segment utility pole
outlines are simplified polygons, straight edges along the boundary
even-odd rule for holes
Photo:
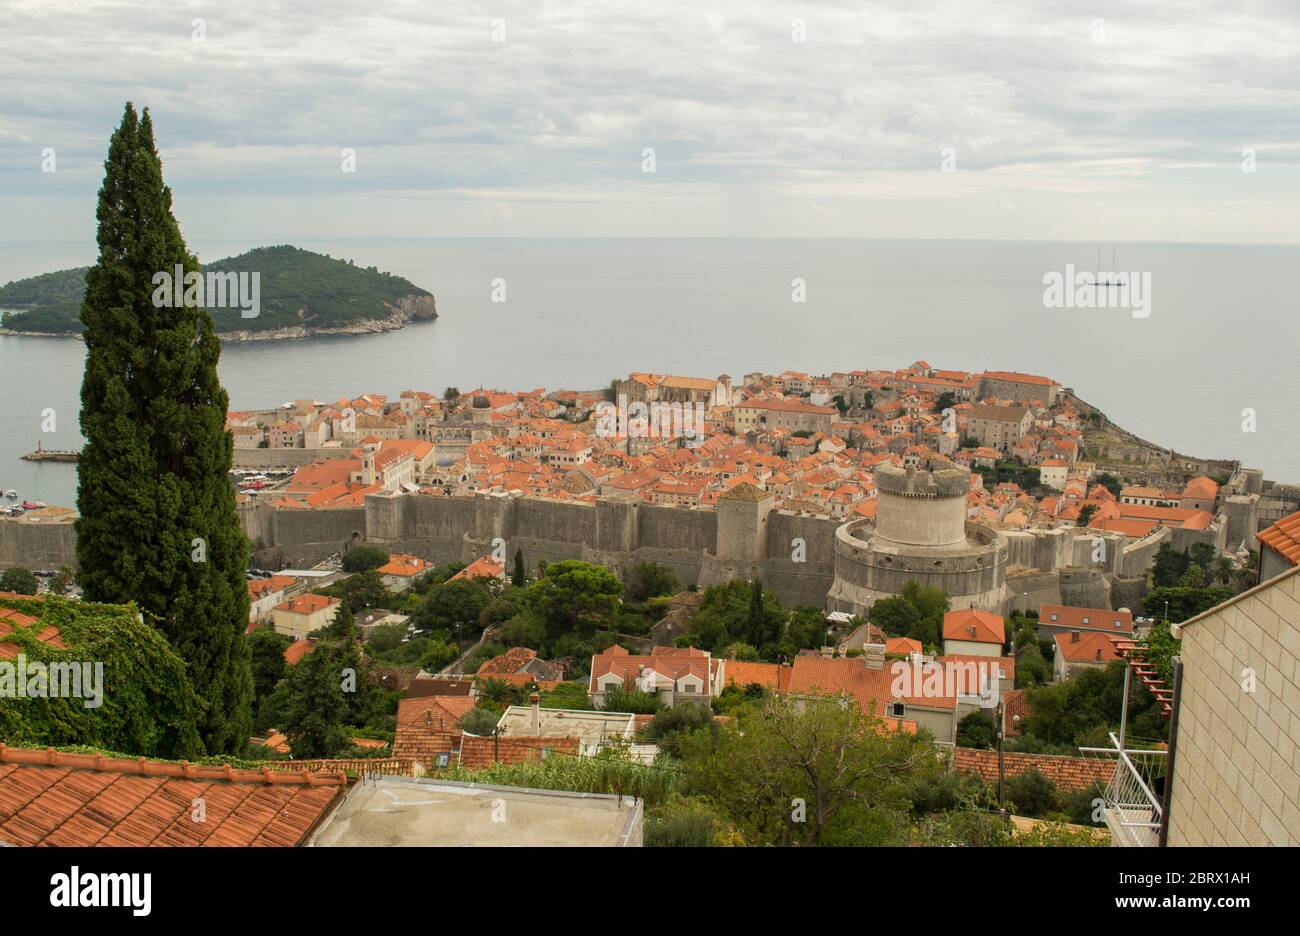
[[[996,708],[996,728],[998,759],[998,791],[999,813],[1005,823],[1010,824],[1009,816],[1005,807],[1005,774],[1004,751],[1004,703],[1000,698]]]

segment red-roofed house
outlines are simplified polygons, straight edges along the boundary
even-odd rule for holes
[[[719,675],[720,660],[713,660],[707,651],[691,648],[654,647],[650,655],[631,655],[622,646],[615,645],[592,657],[589,681],[589,697],[594,705],[601,707],[606,692],[614,688],[658,694],[662,702],[670,707],[681,701],[693,701],[708,704],[711,697],[719,695],[724,685]]]
[[[943,618],[944,654],[949,655],[956,654],[1001,657],[1003,646],[1006,642],[1005,624],[1002,616],[972,609],[949,611]]]
[[[285,601],[287,591],[294,587],[298,580],[289,576],[273,575],[267,578],[251,580],[247,584],[250,599],[249,624],[260,624],[268,618],[275,607]]]
[[[1059,682],[1070,678],[1085,668],[1103,668],[1112,661],[1120,658],[1110,635],[1100,632],[1075,630],[1054,635],[1055,645],[1053,671],[1055,681]]]
[[[480,578],[489,578],[506,579],[504,563],[489,555],[475,560],[464,569],[452,576],[448,581],[469,580]]]
[[[297,640],[303,639],[313,632],[330,624],[333,620],[341,603],[339,599],[308,593],[288,600],[275,607],[272,612],[273,626],[276,632],[288,635]]]
[[[433,567],[433,563],[419,557],[407,554],[393,554],[386,563],[376,570],[383,580],[386,587],[399,592],[407,590],[411,587],[417,577],[427,572]]]
[[[1074,630],[1103,632],[1129,637],[1133,636],[1134,626],[1131,612],[1092,608],[1071,607],[1045,604],[1039,607],[1038,635],[1048,640],[1058,634]]]
[[[1261,545],[1259,568],[1261,582],[1267,581],[1300,564],[1300,511],[1283,518],[1257,534],[1257,538]]]

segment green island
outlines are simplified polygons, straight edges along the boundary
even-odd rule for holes
[[[243,318],[237,302],[228,307],[210,309],[218,334],[225,340],[249,340],[307,337],[318,334],[360,334],[394,330],[414,321],[437,318],[434,295],[399,276],[288,245],[258,248],[204,265],[204,271],[260,274],[260,309],[256,318]],[[16,280],[0,287],[0,333],[48,336],[78,336],[85,330],[80,316],[87,266]]]

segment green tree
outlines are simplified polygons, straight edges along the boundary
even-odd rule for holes
[[[344,690],[344,675],[331,648],[322,642],[294,666],[288,668],[283,682],[287,704],[283,714],[285,724],[281,726],[289,740],[295,758],[317,758],[334,756],[349,745],[349,734],[346,729],[350,705]]]
[[[270,694],[283,676],[286,668],[284,653],[292,642],[292,638],[278,633],[269,627],[261,627],[247,636],[249,646],[255,697],[259,700]]]
[[[1096,504],[1088,503],[1083,505],[1080,509],[1076,524],[1079,527],[1084,528],[1088,527],[1091,520],[1098,508]]]
[[[461,717],[457,724],[464,731],[477,736],[489,736],[494,733],[501,717],[501,713],[490,708],[476,706]]]
[[[641,602],[654,597],[676,594],[680,587],[677,579],[668,567],[652,562],[642,562],[634,565],[626,572],[624,582],[624,601]]]
[[[522,700],[522,693],[520,688],[498,678],[486,678],[477,681],[477,690],[479,699],[503,708],[510,705],[519,704]]]
[[[318,591],[322,594],[346,600],[354,610],[387,607],[392,600],[393,596],[384,584],[382,576],[372,569],[348,577]]]
[[[97,209],[99,260],[89,272],[81,316],[85,329],[86,364],[82,388],[81,429],[86,441],[79,460],[77,551],[80,582],[87,600],[119,603],[134,602],[186,660],[196,693],[205,705],[197,727],[209,753],[243,751],[251,729],[252,674],[244,634],[250,605],[245,581],[249,545],[236,516],[234,490],[228,481],[234,442],[225,424],[229,400],[218,379],[219,342],[208,310],[186,302],[169,305],[157,301],[157,274],[199,274],[198,260],[189,253],[172,212],[172,195],[163,178],[148,109],[139,118],[130,103],[111,140]],[[174,283],[177,293],[189,284]]]
[[[1035,768],[1030,768],[1022,773],[1009,778],[1006,783],[1006,799],[1016,814],[1031,817],[1044,816],[1057,809],[1057,795],[1056,784]]]
[[[460,652],[457,646],[440,639],[433,639],[428,642],[424,653],[420,659],[421,668],[427,672],[434,673],[439,672],[458,657]]]
[[[575,560],[565,560],[547,565],[541,577],[526,588],[529,602],[544,619],[547,640],[552,642],[563,635],[589,640],[598,628],[605,627],[615,616],[623,586],[615,576],[602,566]]]
[[[1174,549],[1169,542],[1165,542],[1158,548],[1154,561],[1152,573],[1153,585],[1157,587],[1173,587],[1179,585],[1188,568],[1190,561],[1186,552]]]
[[[523,553],[521,548],[517,548],[514,557],[514,565],[511,583],[515,588],[522,588],[526,586],[527,582]]]
[[[993,719],[988,713],[982,710],[975,710],[964,716],[958,724],[956,744],[962,747],[980,749],[990,749],[996,746],[997,738],[997,729]]]
[[[1112,474],[1103,472],[1094,479],[1095,483],[1099,484],[1108,490],[1114,497],[1119,498],[1121,494],[1123,486],[1122,482],[1117,477]]]
[[[1037,643],[1027,645],[1017,658],[1016,667],[1016,685],[1022,688],[1032,685],[1041,685],[1049,681],[1051,673],[1051,667],[1044,657]]]
[[[0,572],[0,592],[8,592],[20,595],[36,595],[38,590],[37,578],[27,569],[22,567],[15,566]]]
[[[605,690],[600,706],[601,710],[612,712],[625,712],[635,714],[657,714],[664,706],[657,694],[634,690],[629,691],[621,686]]]
[[[368,545],[360,545],[349,551],[343,558],[341,564],[342,570],[349,573],[358,573],[377,569],[387,563],[390,557],[389,553],[379,547]]]
[[[910,636],[919,626],[922,620],[920,613],[910,602],[899,596],[890,596],[878,600],[868,609],[867,618],[869,622],[879,627],[887,636],[894,637]]]
[[[52,594],[64,595],[68,594],[75,582],[75,571],[69,566],[64,563],[58,570],[50,582],[48,589]]]
[[[742,714],[738,728],[724,730],[715,744],[697,731],[685,753],[691,788],[708,797],[751,845],[897,845],[906,840],[909,784],[922,772],[937,780],[942,769],[929,744],[914,736],[885,730],[880,721],[865,714],[855,701],[832,697],[804,700],[802,705],[788,698],[767,697],[757,710]]]
[[[331,622],[323,629],[327,638],[355,639],[357,635],[355,619],[350,603],[347,599],[342,599]]]
[[[495,580],[479,578],[450,581],[433,587],[423,598],[412,616],[412,622],[419,631],[444,631],[461,638],[479,633],[481,615],[492,600]]]

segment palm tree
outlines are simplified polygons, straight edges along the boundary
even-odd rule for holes
[[[479,698],[500,706],[506,706],[518,703],[519,697],[518,688],[499,678],[488,678],[479,682],[478,689]]]

